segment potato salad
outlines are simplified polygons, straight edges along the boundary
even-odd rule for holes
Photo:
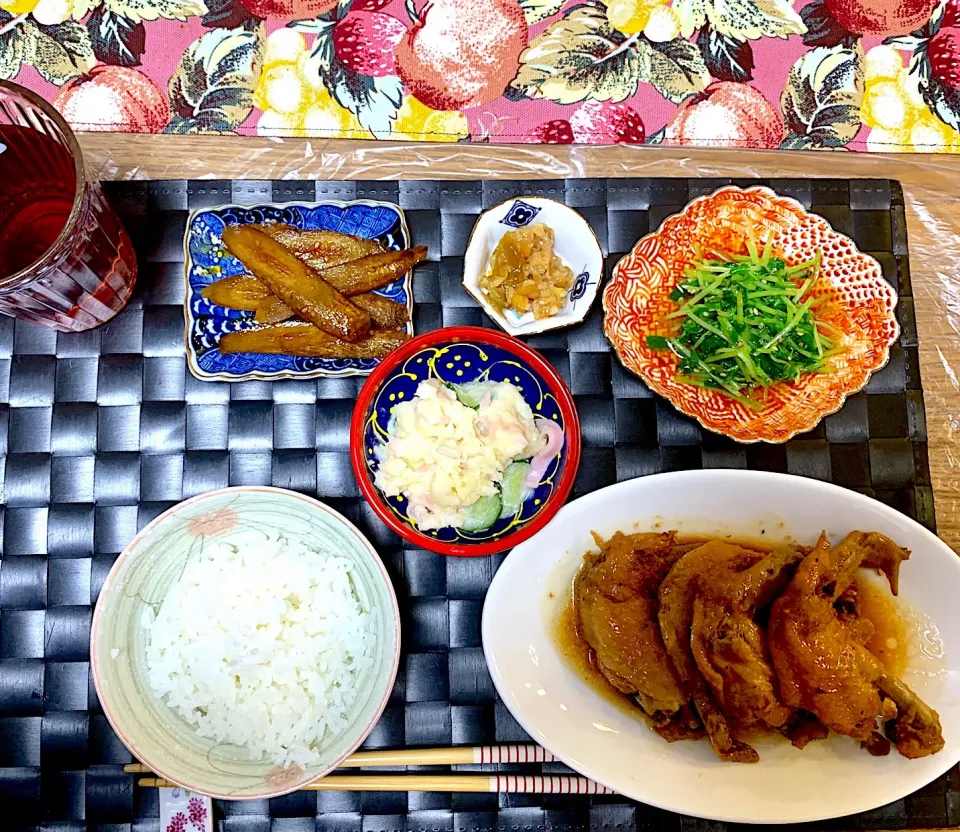
[[[388,427],[389,440],[379,447],[375,485],[390,497],[403,496],[407,502],[407,515],[422,531],[453,526],[475,532],[490,527],[497,519],[514,515],[544,474],[546,463],[534,465],[549,450],[551,459],[562,447],[562,433],[556,423],[535,417],[518,389],[508,382],[478,382],[450,386],[433,379],[419,383],[414,399],[397,404]],[[537,482],[529,482],[538,469]]]

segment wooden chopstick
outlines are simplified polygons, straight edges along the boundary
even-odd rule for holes
[[[381,766],[431,765],[490,764],[507,763],[511,764],[553,762],[555,757],[539,745],[532,744],[494,746],[418,748],[358,751],[339,764],[338,768],[351,768]],[[123,766],[125,772],[139,774],[152,773],[152,769],[145,765],[136,763]]]
[[[306,786],[301,790],[314,791],[382,791],[407,792],[457,792],[563,794],[615,794],[612,790],[588,778],[576,776],[524,775],[501,774],[491,775],[398,775],[330,775]],[[140,787],[170,788],[177,784],[158,778],[143,778],[138,781]]]

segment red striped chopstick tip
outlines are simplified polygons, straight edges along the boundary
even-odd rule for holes
[[[506,774],[491,776],[492,790],[509,793],[578,794],[582,795],[605,794],[614,794],[614,791],[588,778],[576,776],[556,775],[519,775]]]
[[[539,745],[527,744],[510,744],[512,745],[488,746],[477,747],[475,755],[475,762],[481,764],[489,764],[508,763],[515,764],[552,762],[556,757]]]

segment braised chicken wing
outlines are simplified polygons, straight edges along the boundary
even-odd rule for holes
[[[762,553],[719,540],[711,540],[687,553],[674,564],[660,585],[658,619],[663,642],[681,681],[690,692],[693,702],[716,754],[723,760],[733,762],[755,762],[760,758],[751,746],[735,738],[725,717],[717,705],[691,651],[690,638],[693,616],[693,607],[699,576],[717,567],[738,571],[752,565],[763,557]]]
[[[791,719],[791,710],[780,701],[776,678],[770,662],[766,633],[755,619],[759,610],[768,604],[789,581],[794,567],[803,559],[805,551],[798,546],[787,545],[779,547],[747,569],[736,573],[727,565],[716,566],[698,579],[691,629],[691,650],[697,666],[727,719],[733,724],[735,732],[752,727],[782,728]]]
[[[887,673],[881,661],[864,647],[866,632],[845,621],[845,605],[836,603],[848,594],[858,567],[867,566],[882,570],[896,595],[900,563],[910,554],[879,533],[852,532],[832,551],[824,534],[815,548],[800,564],[792,581],[772,608],[769,625],[769,645],[784,704],[813,712],[828,728],[861,741],[870,750],[883,749],[882,737],[878,738],[878,722],[887,724],[887,733],[902,755],[915,758],[938,751],[944,746],[938,716],[901,681]]]
[[[689,699],[665,650],[657,620],[658,587],[670,568],[690,547],[677,547],[674,533],[625,535],[618,532],[607,543],[601,543],[601,553],[587,555],[575,582],[574,602],[583,638],[595,652],[597,666],[606,679],[618,690],[633,697],[655,724],[665,724],[686,705]]]
[[[938,713],[926,704],[905,684],[898,678],[882,671],[876,683],[882,694],[895,704],[897,709],[897,716],[887,721],[886,726],[887,735],[895,744],[899,753],[907,758],[914,759],[931,755],[941,750],[945,745]]]
[[[891,602],[858,570],[869,567],[883,573],[896,596],[900,564],[911,554],[880,533],[852,532],[832,550],[824,533],[814,548],[785,544],[768,551],[749,541],[739,543],[730,539],[680,540],[674,532],[613,535],[607,542],[594,535],[600,551],[586,554],[576,577],[565,630],[574,636],[578,665],[608,692],[611,686],[641,708],[659,735],[670,742],[707,736],[717,757],[726,762],[756,762],[760,755],[748,741],[754,732],[782,734],[799,750],[833,731],[855,738],[870,755],[888,755],[894,744],[901,755],[912,759],[936,753],[945,746],[939,716],[894,674],[903,664],[906,638]]]

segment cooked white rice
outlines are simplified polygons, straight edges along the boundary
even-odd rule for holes
[[[347,725],[345,715],[357,696],[358,676],[372,662],[373,642],[371,614],[363,610],[351,582],[349,562],[340,557],[315,551],[296,541],[262,538],[238,545],[208,545],[203,554],[189,562],[178,582],[171,587],[154,621],[148,622],[147,675],[152,691],[196,727],[199,736],[247,748],[252,759],[268,757],[281,767],[293,763],[304,767],[318,760],[317,747],[325,737],[335,735]]]

